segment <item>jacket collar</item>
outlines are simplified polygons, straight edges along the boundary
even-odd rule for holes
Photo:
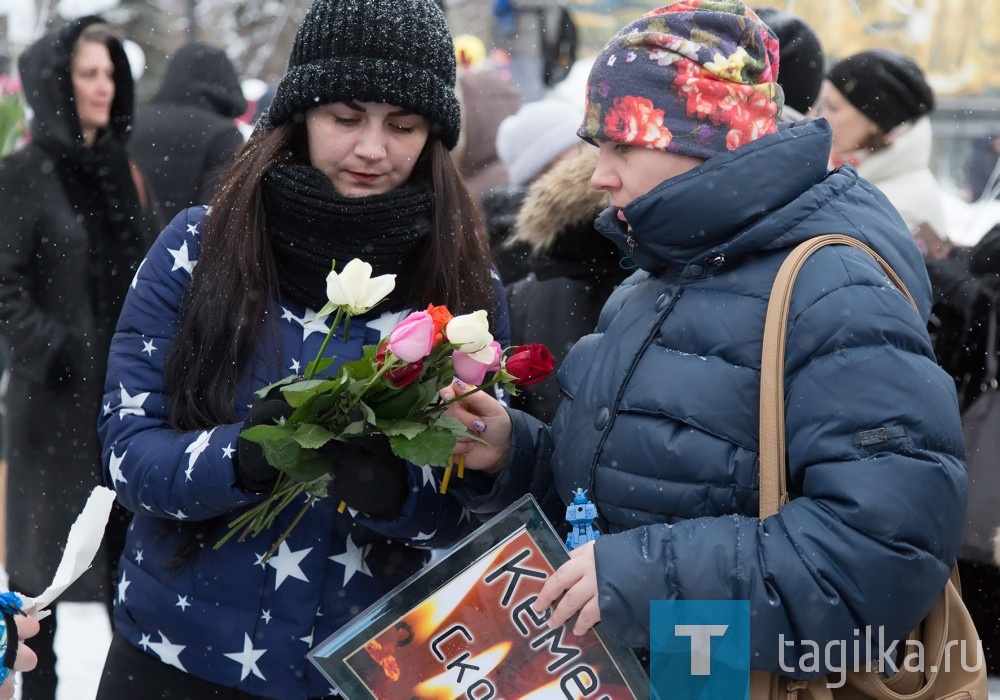
[[[807,120],[781,129],[742,148],[714,156],[687,173],[665,181],[624,208],[625,215],[632,226],[631,237],[612,206],[605,209],[594,224],[598,231],[615,242],[641,268],[650,272],[699,276],[712,267],[718,267],[769,247],[783,247],[793,242],[783,235],[789,226],[759,225],[826,178],[831,139],[830,127],[825,120]]]

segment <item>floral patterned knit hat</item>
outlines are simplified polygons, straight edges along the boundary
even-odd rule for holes
[[[775,33],[741,2],[733,0],[686,0],[651,11],[619,31],[604,47],[594,63],[588,80],[585,118],[577,134],[587,141],[599,139],[706,159],[721,152],[732,150],[777,130],[777,117],[783,104],[783,94],[777,82],[780,49]]]

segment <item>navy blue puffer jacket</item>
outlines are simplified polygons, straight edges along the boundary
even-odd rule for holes
[[[964,448],[953,382],[936,364],[925,329],[931,293],[922,259],[902,220],[883,196],[849,167],[827,172],[830,132],[825,120],[792,126],[665,182],[624,208],[636,245],[630,255],[642,268],[610,297],[595,332],[576,343],[558,372],[564,400],[551,429],[515,412],[510,484],[533,468],[550,471],[561,497],[569,499],[574,488],[587,488],[600,513],[604,532],[595,547],[602,629],[632,646],[648,646],[650,600],[747,599],[751,602],[752,668],[779,671],[779,634],[790,640],[853,640],[857,628],[884,626],[886,640],[907,634],[929,610],[953,566],[966,500]],[[796,243],[830,232],[849,234],[873,247],[893,266],[919,304],[918,313],[866,253],[843,246],[823,248],[806,263],[795,285],[787,339],[785,386],[789,483],[794,498],[777,516],[758,521],[758,419],[761,341],[770,288],[781,263]],[[597,221],[598,230],[626,248],[624,227],[610,208]],[[810,649],[798,644],[783,651],[786,666]]]

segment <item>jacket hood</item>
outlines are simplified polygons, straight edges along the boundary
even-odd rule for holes
[[[169,63],[162,82],[151,102],[189,105],[199,107],[228,118],[236,118],[244,113],[248,106],[241,89],[239,78],[235,68],[223,50],[203,43],[189,43],[179,48]]]
[[[593,223],[597,216],[608,204],[608,193],[590,188],[590,179],[596,167],[599,150],[582,144],[579,150],[560,160],[532,184],[518,214],[515,233],[510,243],[527,243],[537,255],[549,250],[563,234],[582,228],[593,230]]]
[[[19,70],[26,100],[33,113],[30,128],[32,141],[55,146],[62,150],[86,149],[76,108],[71,71],[73,47],[83,30],[90,25],[105,22],[99,16],[85,16],[42,36],[23,52],[19,60]],[[110,136],[122,142],[126,142],[131,126],[134,102],[133,80],[126,53],[120,41],[110,40],[108,47],[114,67],[115,93],[111,107]]]
[[[830,233],[845,233],[871,246],[897,271],[918,303],[923,319],[929,316],[930,289],[925,266],[911,235],[886,197],[848,165],[829,173],[827,169],[832,133],[825,119],[814,119],[787,126],[744,147],[710,158],[693,170],[666,181],[623,208],[632,229],[631,237],[612,206],[604,210],[595,224],[599,232],[615,241],[640,268],[655,274],[678,275],[694,278],[721,272],[749,256],[786,249],[815,236]]]

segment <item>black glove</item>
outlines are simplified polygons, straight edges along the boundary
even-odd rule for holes
[[[239,486],[245,490],[255,493],[262,493],[274,484],[278,475],[278,470],[268,463],[264,455],[263,448],[259,444],[246,440],[241,437],[238,441],[237,458],[234,465]],[[272,392],[262,399],[258,399],[251,407],[244,420],[243,430],[262,424],[275,425],[280,418],[288,418],[294,410],[281,396],[280,392],[276,394],[277,398],[272,398]]]
[[[342,441],[331,441],[318,450],[324,457],[330,460],[332,473],[335,477],[331,485],[331,495],[342,500],[351,508],[375,517],[385,517],[395,515],[406,500],[409,490],[406,463],[391,451],[388,438],[382,435],[373,435]]]

